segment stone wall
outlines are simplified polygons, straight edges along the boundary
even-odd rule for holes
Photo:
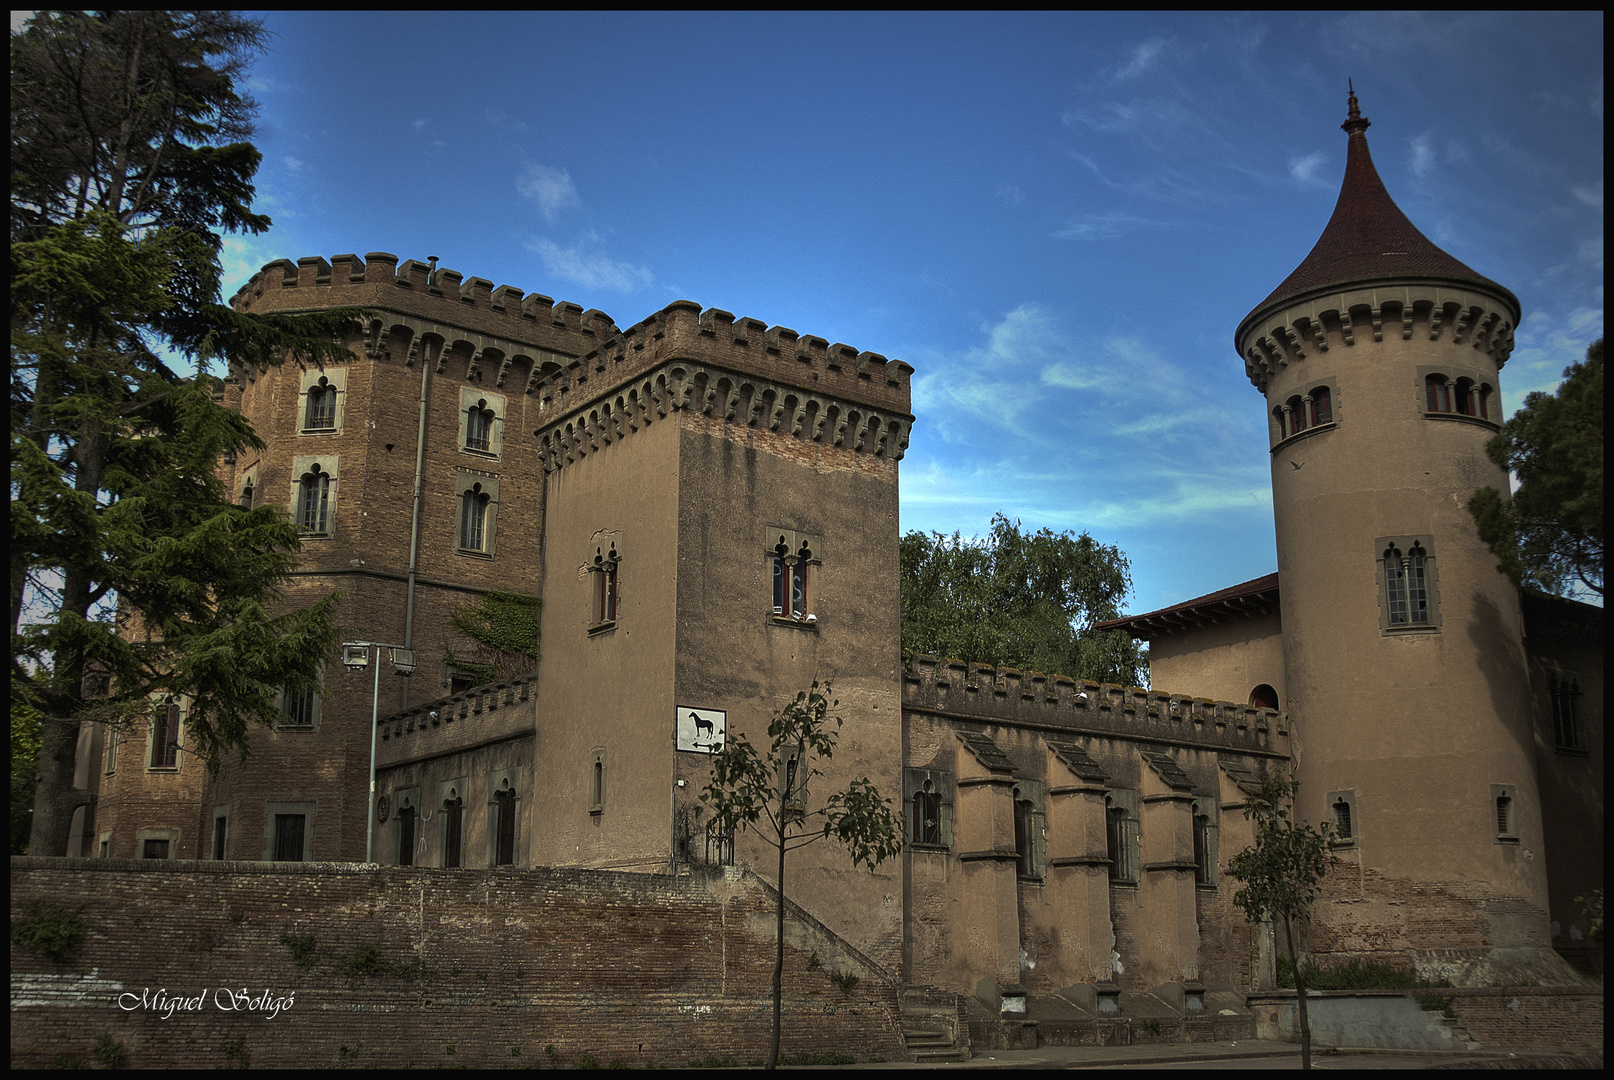
[[[13,942],[11,958],[11,1066],[49,1066],[63,1054],[91,1061],[93,1042],[103,1033],[124,1046],[130,1067],[219,1067],[248,1058],[255,1067],[549,1065],[548,1045],[565,1064],[590,1054],[602,1064],[685,1064],[691,1057],[731,1057],[742,1063],[766,1058],[770,1033],[774,894],[754,876],[684,877],[507,867],[459,872],[336,864],[265,864],[13,858],[12,925],[35,904],[82,910],[85,937],[66,961],[56,964]],[[896,988],[884,972],[810,919],[792,915],[786,929],[784,1053],[833,1051],[902,1061]],[[296,937],[311,951],[300,967],[288,942]],[[848,994],[831,976],[838,973],[860,979]],[[228,992],[244,990],[254,999],[236,1008]],[[189,999],[166,1016],[160,1000]]]

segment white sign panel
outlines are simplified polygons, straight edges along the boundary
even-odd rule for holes
[[[715,753],[723,748],[726,725],[726,711],[690,708],[681,708],[676,711],[677,750],[707,753]]]

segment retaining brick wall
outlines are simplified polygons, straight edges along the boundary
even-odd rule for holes
[[[1459,1023],[1473,1039],[1485,1046],[1514,1050],[1550,1051],[1567,1054],[1601,1053],[1603,1049],[1603,992],[1601,987],[1468,988],[1434,991],[1442,996],[1452,995],[1452,1008],[1458,1015]]]
[[[22,858],[12,859],[12,924],[31,902],[82,910],[86,934],[71,958],[58,965],[13,942],[11,956],[11,1066],[47,1066],[65,1054],[91,1061],[93,1040],[102,1032],[124,1045],[131,1067],[218,1067],[247,1056],[254,1067],[319,1067],[340,1064],[495,1066],[549,1064],[547,1045],[567,1064],[588,1053],[603,1064],[683,1064],[693,1057],[766,1058],[771,1020],[774,900],[764,884],[748,873],[712,878],[510,867],[471,872],[332,864],[273,864]],[[787,918],[784,1053],[840,1051],[860,1059],[904,1060],[896,990],[886,976],[811,921]],[[407,974],[344,974],[360,946],[374,946],[383,965]],[[277,1014],[260,1007],[223,1008],[240,989],[282,1003]],[[282,936],[313,938],[312,966],[299,968]],[[835,971],[860,976],[849,994],[831,979]],[[165,1017],[157,992],[188,1003]]]

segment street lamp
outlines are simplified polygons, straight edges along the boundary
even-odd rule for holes
[[[373,862],[373,833],[376,799],[376,762],[380,665],[379,650],[388,649],[395,673],[406,677],[412,674],[416,664],[413,650],[400,646],[363,641],[343,643],[342,648],[342,662],[351,671],[360,671],[371,665],[371,648],[377,649],[372,701],[371,748],[369,772],[369,791],[367,813],[366,863]]]

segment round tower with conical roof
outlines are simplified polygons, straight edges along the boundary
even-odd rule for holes
[[[1507,491],[1507,476],[1484,453],[1501,420],[1498,374],[1510,353],[1521,310],[1513,294],[1431,243],[1398,208],[1375,170],[1354,91],[1349,98],[1347,166],[1336,207],[1320,239],[1294,272],[1239,323],[1235,344],[1268,407],[1287,696],[1304,819],[1336,823],[1342,864],[1314,915],[1312,946],[1317,952],[1407,962],[1460,983],[1488,983],[1532,970],[1537,980],[1554,981],[1562,967],[1549,947],[1546,881],[1519,595],[1477,536],[1465,504],[1480,486]]]

